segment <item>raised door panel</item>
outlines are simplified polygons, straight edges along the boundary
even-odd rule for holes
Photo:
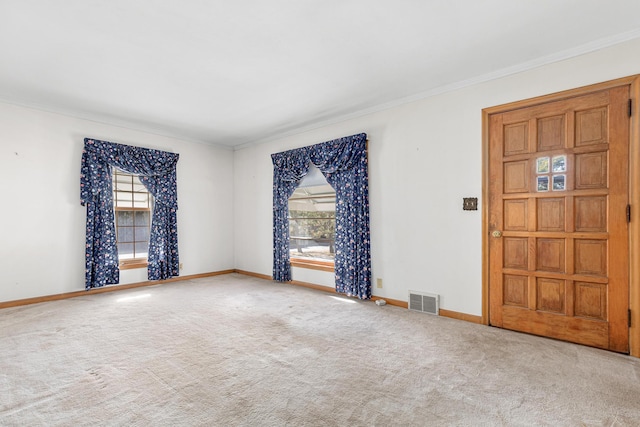
[[[504,267],[508,268],[526,270],[528,269],[528,238],[506,237],[504,239]]]
[[[575,287],[575,306],[574,310],[575,316],[590,318],[603,321],[607,321],[607,285],[605,284],[590,283],[586,282],[576,282]]]
[[[536,299],[537,304],[536,309],[543,311],[561,314],[565,314],[565,281],[563,280],[544,278],[538,278],[536,288],[537,292]]]
[[[607,240],[576,239],[574,242],[575,245],[574,256],[575,263],[574,270],[576,274],[592,275],[602,277],[607,277]]]
[[[504,231],[526,231],[528,228],[528,222],[529,218],[528,211],[528,199],[517,199],[513,200],[504,200]]]
[[[537,245],[536,255],[537,265],[537,270],[541,271],[562,273],[565,272],[565,240],[557,238],[537,238]]]
[[[523,122],[506,125],[504,128],[504,156],[511,156],[521,154],[526,154],[528,151],[528,135],[529,131],[527,122]]]
[[[529,191],[529,169],[527,161],[517,161],[515,162],[509,162],[504,164],[504,193],[525,193]]]
[[[537,231],[565,231],[565,198],[539,198],[537,201]]]
[[[505,275],[503,279],[503,304],[510,306],[528,308],[528,276],[509,275]]]
[[[575,189],[603,189],[607,188],[607,152],[595,152],[593,153],[576,154],[575,159],[576,164],[575,183]]]
[[[556,115],[558,116],[547,117],[538,119],[538,142],[537,147],[539,152],[564,148],[565,146],[565,115]]]
[[[575,143],[576,147],[580,147],[598,144],[607,143],[608,139],[607,124],[608,109],[605,107],[601,107],[583,111],[579,111],[575,113],[576,133],[576,139]]]
[[[492,325],[624,352],[628,349],[628,326],[625,317],[629,304],[628,261],[628,236],[624,216],[628,195],[628,166],[629,120],[625,110],[629,94],[629,86],[625,86],[512,110],[491,116],[489,132],[489,221],[491,230],[500,230],[489,243],[489,320]]]
[[[607,232],[607,225],[608,221],[607,210],[607,196],[582,196],[574,198],[575,226],[575,230],[579,232]]]

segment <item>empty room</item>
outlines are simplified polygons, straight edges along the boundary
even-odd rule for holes
[[[640,426],[640,3],[634,0],[432,0],[257,1],[145,0],[0,0],[0,220],[0,426],[477,426]]]

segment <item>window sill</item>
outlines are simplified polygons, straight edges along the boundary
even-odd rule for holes
[[[334,262],[330,261],[322,261],[312,260],[301,258],[292,258],[290,261],[291,266],[294,267],[311,269],[329,272],[334,272]]]
[[[131,261],[121,262],[119,265],[119,269],[122,270],[134,269],[143,268],[147,268],[148,264],[149,263],[145,260],[143,261]]]

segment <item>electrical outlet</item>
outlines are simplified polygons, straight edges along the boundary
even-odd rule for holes
[[[377,283],[377,288],[383,288],[383,283],[381,278],[377,278],[376,285]]]
[[[183,268],[183,263],[179,263],[179,269],[182,270]]]

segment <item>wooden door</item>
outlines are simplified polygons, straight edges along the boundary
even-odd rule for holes
[[[570,98],[489,115],[489,208],[489,323],[495,326],[622,352],[629,351],[628,311],[629,307],[629,241],[627,220],[629,157],[629,106],[630,88],[626,85]]]

